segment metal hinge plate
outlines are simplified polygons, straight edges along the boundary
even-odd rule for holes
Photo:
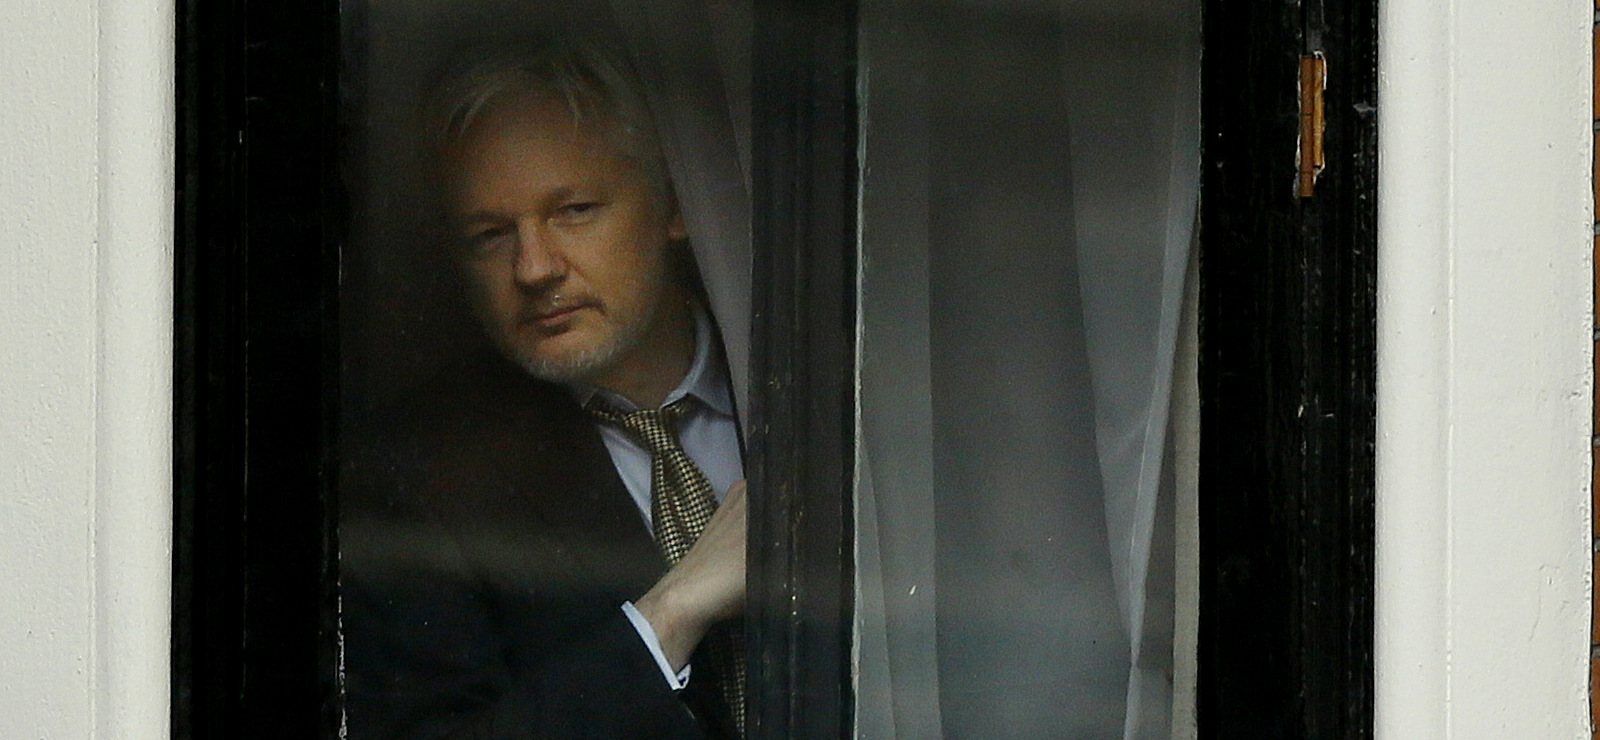
[[[1314,195],[1316,181],[1325,166],[1324,149],[1325,116],[1324,111],[1324,95],[1327,79],[1327,67],[1324,55],[1321,51],[1302,57],[1300,65],[1300,115],[1298,196],[1302,198],[1308,198]]]

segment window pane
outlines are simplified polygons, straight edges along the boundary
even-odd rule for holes
[[[732,738],[742,722],[743,452],[749,339],[749,11],[741,4],[694,0],[557,2],[369,0],[347,4],[351,140],[345,157],[355,215],[343,265],[343,440],[340,502],[341,594],[347,720],[351,738],[520,737]]]
[[[1171,736],[1174,608],[1174,485],[1166,430],[1198,182],[1198,3],[1175,0],[1129,3],[1071,1],[994,3],[869,0],[863,3],[862,419],[859,540],[860,737],[1162,738]]]

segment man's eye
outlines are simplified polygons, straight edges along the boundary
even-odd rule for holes
[[[516,245],[516,232],[514,228],[508,227],[500,227],[473,232],[464,239],[464,246],[469,254],[482,256],[493,254]]]
[[[557,212],[557,218],[570,221],[581,221],[594,217],[604,204],[597,201],[581,201],[562,205]]]

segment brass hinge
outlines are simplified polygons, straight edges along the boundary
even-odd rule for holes
[[[1327,78],[1327,67],[1324,55],[1321,51],[1302,57],[1300,65],[1300,124],[1299,149],[1299,198],[1313,197],[1316,181],[1325,166],[1324,147],[1325,118],[1324,111],[1324,94]]]

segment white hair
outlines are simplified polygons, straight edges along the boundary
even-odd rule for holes
[[[671,186],[652,118],[636,74],[621,52],[597,41],[581,38],[566,38],[534,44],[506,45],[471,51],[442,75],[431,93],[426,116],[430,153],[436,159],[459,145],[486,113],[507,102],[531,98],[551,98],[565,103],[575,121],[581,124],[590,118],[609,125],[605,129],[621,153],[638,164],[662,199],[670,198]]]

